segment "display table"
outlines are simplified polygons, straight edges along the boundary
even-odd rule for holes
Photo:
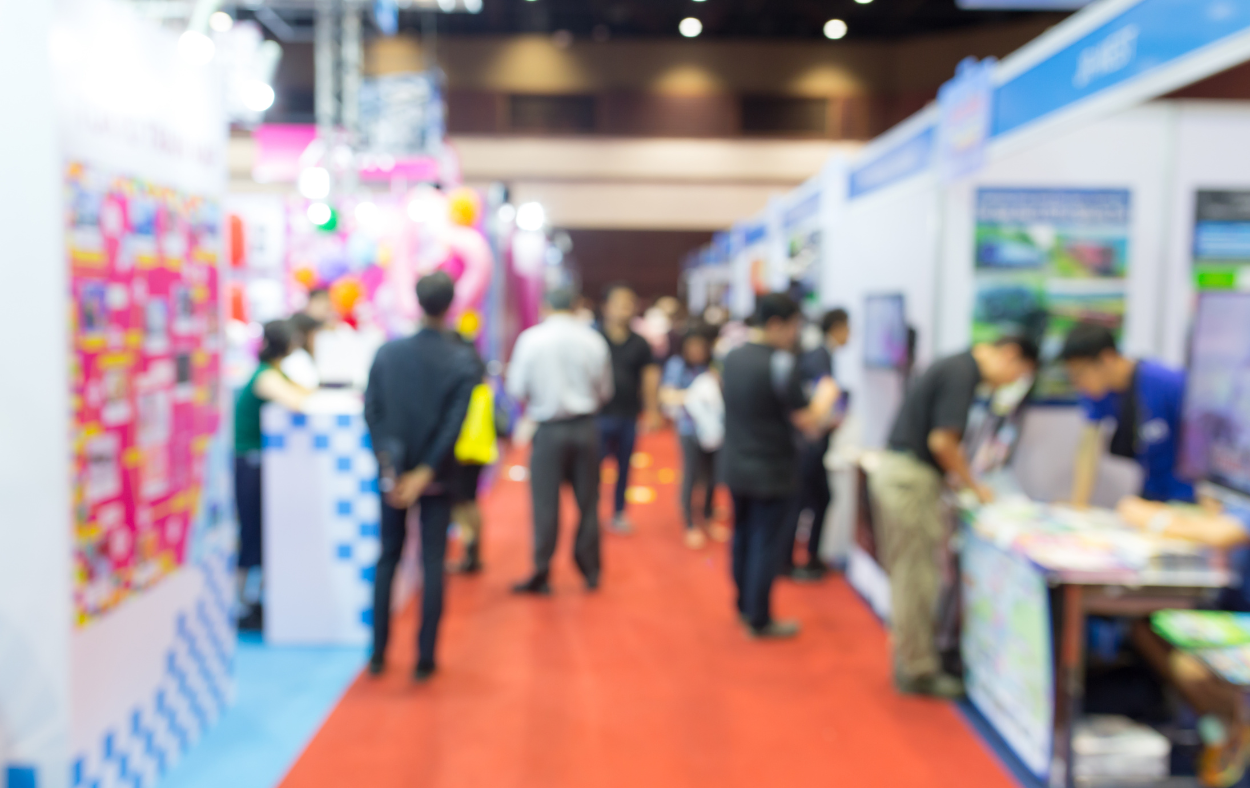
[[[377,491],[377,466],[362,413],[361,395],[345,391],[321,391],[311,397],[302,413],[293,413],[276,405],[266,405],[261,416],[264,439],[263,466],[265,640],[270,643],[365,645],[371,638],[373,579],[380,548],[380,503]],[[416,583],[415,540],[410,540],[397,579],[396,606],[409,598]]]
[[[1072,740],[1073,725],[1082,709],[1087,616],[1093,615],[1143,617],[1161,610],[1191,608],[1234,580],[1219,556],[1184,543],[1155,538],[1121,525],[1111,512],[1082,513],[1013,500],[966,513],[960,547],[964,614],[962,645],[969,698],[1032,772],[1053,786],[1076,785]]]

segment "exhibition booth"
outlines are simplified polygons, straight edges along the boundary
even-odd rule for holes
[[[1240,3],[1111,0],[1090,5],[1002,62],[966,61],[935,103],[868,145],[855,159],[836,159],[806,184],[731,230],[730,283],[721,302],[742,318],[749,315],[756,294],[787,288],[813,317],[836,305],[850,310],[854,339],[836,358],[839,380],[851,393],[851,412],[827,459],[839,495],[821,554],[847,563],[847,577],[880,616],[890,617],[889,578],[877,558],[866,479],[885,440],[913,369],[1006,333],[1027,333],[1039,341],[1045,360],[1054,361],[1069,329],[1078,322],[1095,322],[1114,330],[1126,355],[1181,366],[1205,348],[1190,341],[1202,292],[1250,289],[1250,247],[1245,243],[1250,165],[1239,150],[1250,131],[1250,103],[1168,99],[1169,93],[1250,59],[1250,8]],[[963,662],[971,702],[1035,781],[1062,786],[1100,776],[1080,723],[1089,616],[1139,616],[1208,604],[1241,573],[1221,555],[1128,533],[1113,515],[1085,514],[1035,503],[1067,500],[1082,420],[1071,385],[1053,363],[1040,372],[1026,408],[989,402],[992,430],[971,430],[966,447],[1009,503],[963,514],[958,550],[963,640],[952,647]],[[1093,502],[1108,507],[1140,487],[1135,463],[1104,459]],[[1191,379],[1190,399],[1236,388],[1236,326],[1225,318],[1222,337],[1206,338],[1226,352],[1224,378]],[[1123,779],[1161,778],[1158,752],[1143,773],[1116,772]],[[1137,729],[1145,753],[1158,741]]]

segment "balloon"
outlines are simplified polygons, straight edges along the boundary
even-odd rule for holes
[[[360,280],[353,276],[344,276],[333,283],[329,289],[329,296],[332,304],[342,317],[347,317],[352,313],[357,303],[364,294],[364,288]]]
[[[481,318],[478,312],[472,309],[469,309],[460,315],[457,325],[457,330],[464,338],[471,340],[475,340],[481,328]]]
[[[306,266],[302,266],[295,269],[292,273],[293,279],[300,285],[307,290],[313,289],[317,281],[317,273],[310,267]]]
[[[350,271],[350,264],[348,259],[340,253],[325,257],[319,263],[318,268],[321,280],[326,283],[332,283],[342,277]]]
[[[467,267],[463,257],[453,251],[436,269],[446,272],[451,277],[453,281],[458,282],[463,275],[466,268]]]
[[[476,225],[481,214],[481,201],[476,191],[467,187],[462,187],[453,191],[448,198],[448,211],[450,220],[453,224],[465,227],[472,227]]]
[[[378,256],[378,246],[376,241],[361,233],[355,233],[348,239],[347,248],[348,256],[353,269],[358,270],[364,269],[375,262]]]
[[[480,310],[493,275],[494,256],[489,245],[483,235],[475,229],[453,225],[447,229],[443,240],[451,250],[453,258],[457,259],[462,266],[462,272],[456,281],[456,292],[450,312],[453,319],[469,309]]]

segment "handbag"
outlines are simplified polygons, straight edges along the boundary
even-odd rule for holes
[[[493,389],[488,384],[479,384],[473,389],[467,413],[454,449],[456,460],[463,464],[474,465],[488,465],[498,461],[496,418]]]

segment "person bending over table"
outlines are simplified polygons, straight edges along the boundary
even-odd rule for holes
[[[1008,385],[1036,372],[1039,352],[1031,340],[1012,337],[990,344],[976,344],[971,350],[933,363],[908,391],[890,434],[887,451],[869,475],[869,483],[881,530],[884,557],[891,584],[895,684],[902,693],[946,697],[963,696],[963,681],[942,671],[935,639],[935,619],[940,586],[939,551],[945,530],[941,499],[943,477],[953,477],[960,486],[971,489],[984,504],[993,500],[992,492],[972,476],[961,442],[978,387],[983,383],[995,388]]]
[[[1154,632],[1146,619],[1134,623],[1131,632],[1132,644],[1155,672],[1172,685],[1198,714],[1219,724],[1205,724],[1207,745],[1199,759],[1199,778],[1202,785],[1222,788],[1238,784],[1244,776],[1250,757],[1250,721],[1239,691],[1219,679],[1199,660],[1177,649]],[[1227,550],[1250,542],[1250,534],[1239,520],[1219,512],[1217,506],[1191,507],[1173,507],[1131,496],[1120,502],[1116,511],[1126,523],[1156,535],[1187,541],[1215,549]]]
[[[1067,336],[1061,356],[1071,381],[1081,394],[1081,407],[1088,421],[1077,452],[1071,503],[1079,509],[1088,506],[1096,484],[1099,464],[1105,446],[1103,423],[1114,420],[1116,429],[1106,450],[1114,455],[1134,459],[1145,472],[1141,494],[1146,500],[1194,502],[1194,487],[1175,474],[1186,373],[1148,360],[1136,360],[1120,355],[1112,331],[1102,326],[1082,322]]]

